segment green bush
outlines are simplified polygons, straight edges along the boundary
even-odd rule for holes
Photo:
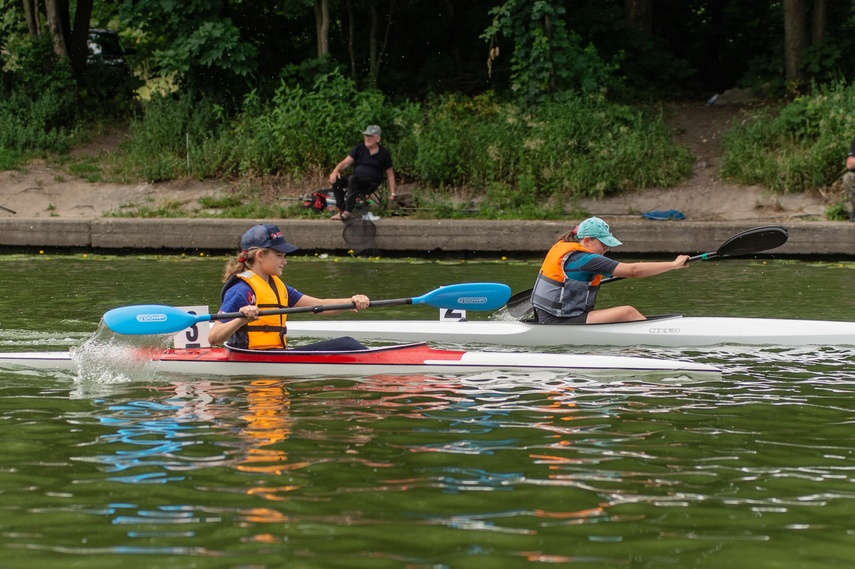
[[[383,124],[383,110],[387,105],[384,96],[376,90],[358,91],[352,81],[346,79],[337,71],[319,76],[311,90],[282,83],[269,103],[258,101],[254,92],[244,102],[244,114],[236,121],[229,135],[239,148],[240,168],[242,172],[266,174],[281,172],[292,175],[321,168],[330,170],[361,138],[360,132],[369,124]],[[392,129],[386,129],[384,136]]]
[[[131,123],[131,135],[125,167],[148,180],[165,180],[188,174],[200,178],[236,174],[263,175],[283,172],[297,176],[321,168],[332,168],[360,138],[359,132],[369,123],[382,123],[377,114],[386,106],[379,92],[360,92],[336,71],[318,78],[312,91],[296,86],[281,85],[270,101],[263,100],[253,91],[245,98],[241,112],[227,122],[221,107],[209,101],[199,101],[187,96],[159,96],[147,102],[141,117]]]
[[[136,90],[145,85],[143,81],[125,69],[101,63],[87,65],[85,70],[78,78],[79,92],[80,98],[83,103],[81,118],[123,118],[129,116],[137,109]]]
[[[844,202],[837,202],[824,210],[824,217],[831,221],[846,221],[850,219],[850,213]]]
[[[222,143],[228,140],[223,128],[223,121],[216,105],[208,101],[195,99],[189,96],[158,95],[148,101],[141,116],[130,122],[130,140],[124,147],[126,155],[118,168],[124,177],[136,176],[151,181],[169,180],[188,174],[201,178],[214,176],[222,173],[218,170],[226,160],[223,155],[230,153],[230,147]],[[214,155],[210,155],[211,145],[218,148]]]
[[[83,122],[97,123],[101,117],[115,120],[116,116],[125,116],[132,108],[132,91],[140,83],[129,74],[118,78],[116,74],[96,66],[88,67],[82,75],[75,80],[68,60],[55,55],[50,33],[34,38],[11,33],[4,43],[4,49],[0,53],[0,148],[17,152],[21,161],[33,153],[54,152],[63,153],[68,151],[75,137],[80,136]]]
[[[0,147],[17,151],[67,151],[69,147],[69,135],[75,124],[76,102],[76,86],[71,74],[71,68],[55,54],[49,35],[22,42],[16,48],[14,53],[5,53],[1,56],[6,62],[6,70],[0,76]]]
[[[0,170],[10,170],[19,167],[22,162],[22,157],[19,152],[0,146]]]
[[[689,173],[693,160],[689,151],[672,143],[670,131],[658,115],[648,115],[630,107],[609,103],[599,96],[568,95],[559,100],[543,104],[527,113],[514,104],[500,103],[487,95],[473,99],[445,95],[424,108],[420,121],[405,129],[398,146],[396,161],[405,164],[406,172],[430,185],[487,187],[492,184],[502,184],[531,194],[534,199],[580,196],[600,197],[625,190],[651,186],[672,186]]]
[[[828,86],[815,87],[812,94],[797,98],[777,112],[760,112],[750,121],[734,125],[723,137],[724,156],[722,163],[722,176],[738,183],[762,185],[774,191],[782,193],[812,190],[826,186],[835,181],[843,169],[849,145],[855,133],[855,87],[839,82]]]
[[[693,159],[689,151],[675,144],[660,115],[608,102],[602,95],[566,95],[527,111],[515,104],[499,101],[490,93],[473,98],[459,95],[438,96],[421,105],[409,102],[392,104],[379,91],[358,91],[351,81],[336,71],[318,77],[313,90],[282,84],[269,102],[253,92],[245,98],[241,112],[230,121],[210,118],[221,115],[215,107],[185,98],[159,98],[147,103],[143,117],[132,123],[129,157],[146,179],[159,180],[186,174],[189,154],[191,175],[202,177],[238,173],[253,175],[285,174],[298,180],[331,170],[361,138],[361,132],[367,124],[381,124],[384,145],[390,149],[398,176],[439,192],[464,186],[487,196],[485,208],[497,216],[525,209],[531,217],[546,217],[563,210],[563,204],[579,197],[599,197],[636,188],[674,185],[689,174]]]

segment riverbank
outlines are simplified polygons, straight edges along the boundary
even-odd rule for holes
[[[198,217],[203,198],[219,199],[239,192],[242,181],[184,179],[154,184],[128,184],[92,182],[77,177],[60,167],[36,160],[22,170],[0,172],[0,249],[53,248],[69,251],[178,251],[198,254],[234,251],[238,236],[254,222],[278,223],[289,239],[310,253],[351,251],[387,255],[512,255],[541,256],[563,232],[580,220],[569,217],[562,221],[511,221],[423,219],[401,216],[385,217],[372,221],[376,234],[371,238],[353,229],[372,229],[368,223],[345,232],[345,226],[320,215],[314,219],[227,219]],[[676,138],[697,156],[693,173],[680,187],[643,189],[597,200],[581,200],[574,209],[605,218],[624,244],[615,254],[664,254],[697,253],[716,249],[723,241],[742,230],[763,225],[781,225],[791,230],[788,243],[773,253],[782,255],[855,257],[855,223],[824,221],[824,211],[840,199],[840,188],[835,186],[814,194],[774,194],[761,187],[734,185],[720,178],[721,136],[740,111],[738,107],[688,103],[670,106],[666,119]],[[72,156],[94,158],[118,151],[123,134],[114,131],[85,147],[72,150]],[[297,200],[307,189],[281,186],[269,179],[264,192],[274,200]],[[687,217],[681,221],[651,221],[641,218],[642,212],[677,209]],[[159,209],[184,218],[153,218],[108,217],[114,213]],[[417,194],[421,189],[411,184],[400,184],[398,194]]]
[[[570,225],[573,221],[421,220],[391,217],[368,222],[357,222],[350,227],[327,219],[311,220],[263,220],[199,218],[189,219],[145,219],[123,218],[69,219],[56,218],[0,219],[0,246],[9,249],[47,248],[68,251],[100,251],[119,254],[134,252],[181,252],[198,255],[235,252],[239,235],[255,222],[275,222],[285,231],[287,239],[302,248],[302,254],[346,252],[375,255],[541,256]],[[612,223],[613,232],[626,244],[614,252],[620,255],[690,254],[713,251],[734,234],[761,225],[783,225],[789,232],[789,242],[769,254],[780,256],[812,256],[855,258],[855,223],[819,221],[790,221],[771,223],[760,220],[726,221],[654,221],[605,217]],[[377,231],[373,236],[358,232],[372,227]]]

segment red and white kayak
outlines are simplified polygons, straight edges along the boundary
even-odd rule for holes
[[[648,373],[699,374],[720,374],[720,370],[713,366],[687,361],[638,357],[583,354],[575,355],[567,354],[467,351],[436,349],[422,343],[417,343],[343,352],[287,351],[258,351],[212,348],[169,349],[155,353],[140,351],[140,356],[155,365],[157,372],[200,375],[294,377],[313,375],[347,375],[366,376],[384,373],[405,374],[417,373],[452,374],[491,371],[528,371],[543,370],[589,374],[644,374]],[[23,352],[0,354],[0,367],[77,370],[77,364],[71,352]]]

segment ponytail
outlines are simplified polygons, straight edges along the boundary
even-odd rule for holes
[[[243,250],[237,253],[236,258],[230,259],[227,261],[224,272],[223,281],[225,284],[234,275],[235,275],[250,269],[256,258],[255,256],[257,251],[262,250],[260,249],[254,248],[249,250]]]
[[[560,237],[559,241],[570,242],[577,240],[577,236],[578,226],[576,226],[572,229],[567,231]]]

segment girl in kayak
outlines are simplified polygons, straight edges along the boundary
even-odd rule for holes
[[[226,343],[230,347],[261,350],[286,348],[286,314],[259,316],[259,311],[279,308],[340,304],[351,302],[355,305],[354,311],[368,308],[370,301],[365,295],[357,294],[348,299],[321,299],[306,295],[285,284],[280,278],[286,262],[285,255],[295,251],[299,248],[286,241],[278,226],[259,224],[244,233],[241,240],[241,249],[236,260],[231,260],[227,263],[223,280],[225,284],[221,293],[220,313],[241,312],[245,317],[228,320],[219,320],[214,322],[209,333],[209,340],[212,345]],[[361,344],[349,336],[298,347],[300,351],[338,351],[367,349]],[[322,312],[329,315],[338,311],[331,310]]]
[[[572,324],[618,322],[644,320],[644,316],[632,306],[622,306],[599,310],[593,309],[602,277],[638,278],[655,275],[688,266],[689,255],[681,255],[671,262],[652,262],[620,263],[604,256],[611,248],[623,244],[613,236],[607,223],[600,218],[592,217],[585,220],[574,229],[564,234],[548,253],[543,263],[532,292],[531,300],[538,322],[548,324]]]

